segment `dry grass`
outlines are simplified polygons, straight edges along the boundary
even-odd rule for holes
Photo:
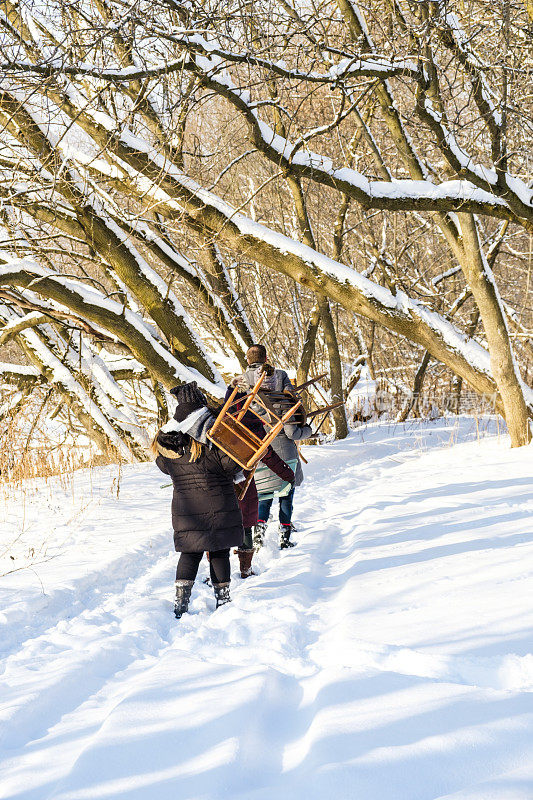
[[[37,568],[59,554],[63,543],[57,534],[57,525],[69,532],[64,537],[69,538],[99,497],[93,495],[93,468],[108,464],[117,464],[112,454],[100,454],[84,435],[68,428],[64,420],[50,419],[54,407],[44,402],[42,395],[25,398],[24,403],[10,412],[4,412],[0,418],[0,578],[27,569],[34,572],[36,579],[40,580]],[[45,523],[35,516],[35,503],[51,509],[64,502],[71,512],[48,516]],[[109,493],[119,495],[123,466],[118,464],[110,477]],[[81,469],[88,470],[89,479],[81,495],[76,481],[76,472]],[[0,400],[6,402],[5,394]]]
[[[61,485],[67,488],[72,474],[75,470],[109,464],[116,461],[111,452],[103,454],[97,452],[95,448],[81,433],[78,437],[75,431],[71,431],[62,423],[50,417],[50,411],[42,397],[30,396],[23,406],[3,414],[0,420],[0,484],[17,486],[26,481],[36,478],[46,479],[59,477]]]

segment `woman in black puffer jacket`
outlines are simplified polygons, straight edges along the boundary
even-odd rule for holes
[[[174,487],[172,503],[172,519],[175,549],[181,554],[177,564],[175,614],[178,619],[187,611],[192,589],[203,553],[208,551],[210,562],[210,572],[218,607],[230,601],[229,591],[230,579],[230,547],[242,547],[244,534],[241,513],[234,489],[234,479],[241,475],[241,468],[219,449],[201,444],[183,431],[189,429],[191,419],[198,418],[206,406],[206,399],[193,382],[172,390],[178,401],[174,419],[160,430],[154,443],[157,454],[156,463],[160,470],[170,476]]]

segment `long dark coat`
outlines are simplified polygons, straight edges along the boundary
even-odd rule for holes
[[[172,503],[172,523],[174,531],[174,541],[176,552],[187,552],[214,551],[242,545],[244,536],[242,517],[234,488],[233,479],[240,471],[240,467],[231,459],[216,448],[210,449],[206,447],[198,460],[194,462],[189,461],[190,452],[187,448],[184,455],[177,458],[167,451],[157,457],[156,463],[160,470],[171,477],[174,487]]]

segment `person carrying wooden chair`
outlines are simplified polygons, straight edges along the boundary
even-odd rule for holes
[[[294,546],[295,542],[291,541],[291,535],[294,529],[292,518],[295,488],[302,484],[304,477],[299,454],[296,442],[309,438],[313,433],[311,427],[305,423],[305,417],[300,414],[286,423],[271,444],[272,448],[285,463],[295,463],[295,481],[290,491],[279,499],[278,517],[279,549],[286,549]],[[270,399],[278,416],[282,416],[283,394],[287,396],[287,403],[293,402],[295,389],[285,370],[274,368],[267,363],[267,351],[263,345],[257,344],[249,348],[246,355],[248,368],[238,380],[238,385],[247,391],[254,387],[261,376],[265,372],[261,387],[261,396],[268,405]],[[258,519],[253,536],[254,549],[258,551],[263,545],[273,498],[262,500],[259,496]]]
[[[246,578],[255,574],[252,568],[252,561],[255,552],[253,534],[258,522],[258,492],[254,480],[255,466],[250,470],[244,473],[247,479],[242,491],[237,494],[243,519],[244,533],[244,544],[235,551],[239,559],[241,578]],[[294,473],[290,466],[280,458],[270,444],[256,465],[259,469],[275,475],[279,482],[292,486],[295,479]],[[264,441],[267,432],[258,415],[247,410],[239,421],[253,434],[259,439]],[[247,394],[236,393],[232,409],[237,415],[242,410]],[[233,393],[230,386],[226,394],[226,402]]]

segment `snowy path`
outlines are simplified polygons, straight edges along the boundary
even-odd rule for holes
[[[307,482],[297,494],[296,516],[301,525],[297,549],[279,554],[272,541],[257,559],[262,574],[245,582],[233,581],[233,604],[212,614],[212,592],[198,581],[190,613],[178,624],[171,615],[175,554],[170,550],[169,491],[158,488],[164,479],[150,464],[124,470],[119,498],[112,490],[117,471],[76,476],[74,488],[54,495],[49,488],[0,503],[1,549],[23,528],[14,565],[20,564],[30,543],[47,540],[33,567],[0,579],[0,729],[0,797],[4,800],[164,799],[322,800],[326,793],[340,800],[531,800],[533,796],[533,536],[533,454],[531,448],[511,452],[498,437],[448,447],[451,438],[463,438],[473,422],[464,420],[456,431],[439,422],[391,428],[376,426],[354,433],[347,442],[308,450]]]

